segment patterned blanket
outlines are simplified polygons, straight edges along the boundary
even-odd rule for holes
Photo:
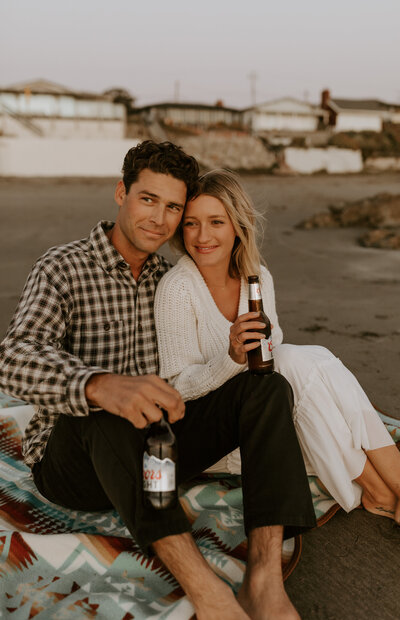
[[[127,531],[116,512],[88,513],[64,509],[47,501],[35,488],[29,471],[22,462],[21,437],[32,409],[19,401],[0,394],[0,590],[0,616],[17,620],[41,619],[74,620],[85,618],[121,620],[153,618],[158,619],[190,619],[194,610],[178,584],[157,558],[150,559],[143,555]],[[243,520],[240,476],[202,476],[181,489],[180,500],[192,525],[193,533],[201,552],[216,573],[236,591],[240,588],[245,568],[246,548]],[[322,524],[336,512],[338,506],[315,477],[309,477],[318,523]],[[285,579],[298,563],[301,551],[301,537],[285,541],[282,551],[282,562]],[[400,439],[400,422],[386,417],[388,429],[396,440]]]

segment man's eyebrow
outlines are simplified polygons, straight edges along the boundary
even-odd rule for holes
[[[141,194],[145,194],[151,197],[155,198],[159,198],[159,196],[158,195],[147,190],[142,190],[138,193]]]
[[[158,199],[160,198],[160,196],[154,193],[147,190],[141,190],[139,193],[139,195],[143,195],[143,194],[150,197]],[[171,201],[172,202],[168,202],[168,205],[176,206],[182,209],[184,209],[184,204],[179,203]]]

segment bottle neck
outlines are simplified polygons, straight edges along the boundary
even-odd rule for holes
[[[259,282],[255,283],[251,282],[253,283],[249,283],[249,300],[251,301],[255,301],[262,300],[261,293],[260,284],[258,283]]]
[[[259,312],[263,311],[263,304],[260,287],[259,282],[255,283],[251,282],[253,283],[249,283],[249,311],[255,311]]]

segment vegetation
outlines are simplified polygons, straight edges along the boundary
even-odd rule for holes
[[[400,125],[396,124],[386,124],[380,133],[370,131],[354,132],[344,132],[335,134],[328,140],[328,145],[337,147],[357,150],[361,150],[364,161],[369,157],[375,156],[388,157],[400,157]]]

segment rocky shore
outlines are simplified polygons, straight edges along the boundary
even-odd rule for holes
[[[318,213],[298,224],[299,229],[351,227],[363,227],[371,229],[360,236],[358,242],[365,247],[392,249],[400,250],[400,195],[394,195],[384,192],[371,197],[364,198],[347,204],[330,205],[328,212]]]

